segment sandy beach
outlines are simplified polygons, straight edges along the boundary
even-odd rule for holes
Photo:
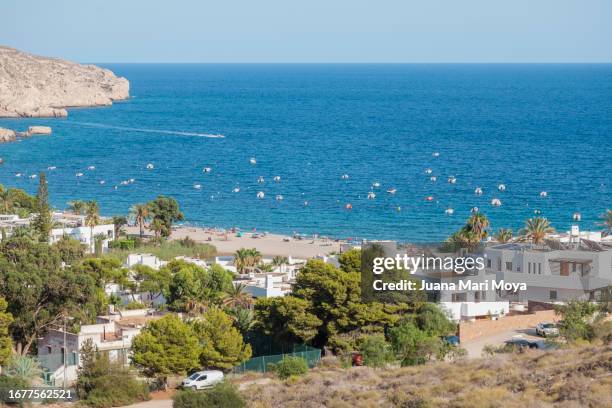
[[[208,243],[216,247],[219,255],[229,255],[241,248],[255,248],[265,256],[291,256],[295,258],[308,258],[340,251],[341,242],[318,238],[313,240],[312,237],[297,240],[286,235],[272,234],[266,234],[253,239],[253,232],[243,232],[241,237],[234,233],[207,228],[182,226],[173,229],[171,240],[189,237],[197,242]],[[139,234],[139,227],[125,227],[127,234]],[[149,230],[144,232],[149,236]]]

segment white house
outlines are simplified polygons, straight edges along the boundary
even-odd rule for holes
[[[86,246],[89,252],[94,252],[96,237],[99,236],[105,237],[102,240],[102,251],[105,252],[108,250],[108,243],[114,240],[114,224],[104,224],[95,226],[92,228],[85,226],[78,226],[72,227],[68,226],[61,228],[52,228],[49,241],[52,244],[62,239],[62,237],[67,236],[80,242]]]
[[[147,322],[162,317],[162,314],[146,309],[122,311],[103,316],[98,316],[96,324],[86,325],[81,326],[78,334],[66,332],[61,328],[52,329],[37,343],[38,353],[38,359],[47,374],[47,382],[61,386],[65,378],[69,385],[76,380],[78,367],[81,359],[79,353],[86,341],[91,340],[92,344],[101,352],[107,352],[112,361],[121,361],[128,365],[128,357],[133,338],[138,334]],[[64,367],[64,357],[67,363]]]
[[[132,253],[128,255],[125,266],[130,269],[137,265],[147,266],[153,269],[157,270],[168,263],[161,260],[154,255],[145,253]]]

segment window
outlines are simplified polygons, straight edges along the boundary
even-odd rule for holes
[[[557,300],[557,291],[553,290],[552,289],[549,293],[549,296],[550,300]]]
[[[480,295],[482,301],[486,301],[486,291],[482,291],[481,293],[481,297]]]
[[[452,296],[452,301],[455,302],[464,302],[467,300],[467,296],[466,293],[453,293]]]
[[[201,376],[196,380],[198,381],[202,381],[207,379],[207,375],[203,375]]]
[[[508,271],[512,271],[512,262],[508,262],[504,263],[506,264],[506,270]]]
[[[532,272],[532,266],[531,262],[528,262],[528,273],[531,274]]]
[[[487,260],[487,268],[492,268],[492,262],[490,258],[488,259]]]
[[[572,271],[573,273],[577,272],[577,265],[576,263],[572,263]]]
[[[47,354],[52,354],[52,348],[51,346],[47,346]]]
[[[502,271],[502,261],[500,257],[498,260],[498,271]]]
[[[477,303],[479,303],[481,299],[480,296],[481,293],[477,291],[474,294],[474,301]]]
[[[540,263],[538,263],[538,274],[541,274],[541,268],[542,264]]]

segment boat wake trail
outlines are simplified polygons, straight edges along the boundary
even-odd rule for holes
[[[65,121],[65,123],[79,126],[83,126],[101,128],[121,130],[136,132],[164,134],[196,137],[213,138],[217,139],[221,138],[225,138],[225,136],[221,134],[215,134],[194,132],[190,132],[170,130],[151,129],[143,128],[139,128],[119,126],[96,123],[86,122]]]

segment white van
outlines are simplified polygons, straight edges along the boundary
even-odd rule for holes
[[[211,387],[223,381],[224,377],[223,372],[216,370],[209,370],[207,371],[202,371],[196,372],[192,374],[188,377],[182,381],[182,387],[186,389],[190,389],[197,390]]]

